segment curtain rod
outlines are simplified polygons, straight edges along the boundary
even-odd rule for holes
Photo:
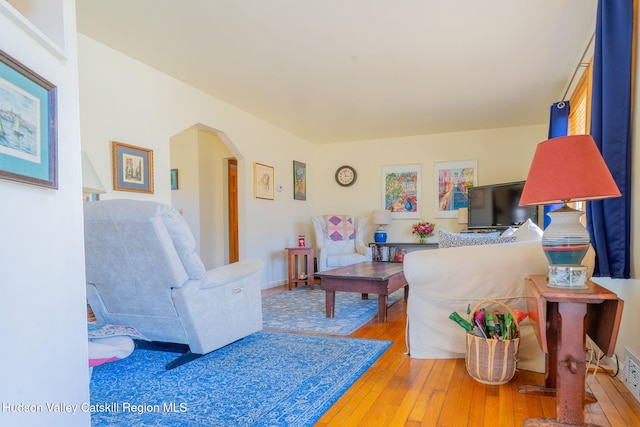
[[[568,85],[560,102],[564,102],[569,91],[577,74],[578,70],[582,67],[588,66],[588,62],[584,64],[584,59],[591,47],[595,37],[595,31],[591,37],[584,51],[578,64],[575,69]]]

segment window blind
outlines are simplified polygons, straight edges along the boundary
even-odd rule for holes
[[[571,109],[569,117],[568,135],[589,134],[591,96],[592,74],[592,66],[593,60],[591,60],[583,73],[570,98],[570,103]]]
[[[568,124],[568,135],[588,134],[590,130],[590,115],[591,97],[592,75],[592,66],[593,60],[591,60],[582,74],[579,81],[570,97],[570,106],[571,110],[569,115]],[[575,202],[568,205],[576,210],[586,211],[586,206],[585,202]],[[580,219],[581,223],[586,226],[586,217],[584,214]]]

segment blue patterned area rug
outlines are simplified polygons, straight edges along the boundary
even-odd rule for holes
[[[296,288],[262,298],[263,320],[263,327],[267,329],[342,335],[348,335],[352,333],[377,315],[378,295],[370,294],[368,300],[361,300],[361,293],[343,292],[336,292],[336,302],[334,314],[334,318],[327,318],[325,308],[325,292],[317,285],[314,290],[310,290],[309,285]],[[404,290],[400,289],[388,296],[389,306],[404,297]]]
[[[146,350],[135,350],[128,358],[115,362],[94,367],[90,386],[92,419],[92,426],[99,427],[105,426],[220,427],[247,426],[312,426],[328,409],[388,348],[391,342],[365,339],[261,331],[189,363],[169,371],[164,371],[164,365],[175,358],[177,354]]]

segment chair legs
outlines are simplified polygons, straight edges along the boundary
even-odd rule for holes
[[[192,353],[188,345],[184,344],[160,342],[156,341],[150,341],[138,340],[134,340],[136,350],[137,349],[141,349],[157,351],[161,351],[175,353],[181,353],[181,355],[164,366],[166,370],[170,370],[204,356],[204,354],[200,354]]]
[[[177,358],[165,365],[165,370],[170,370],[204,356],[204,354],[199,354],[193,353],[189,350]]]

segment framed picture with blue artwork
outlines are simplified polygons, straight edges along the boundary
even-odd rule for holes
[[[477,160],[467,160],[465,161],[441,162],[435,163],[435,192],[436,196],[435,205],[436,218],[456,218],[458,209],[468,207],[468,189],[477,185]]]
[[[382,191],[383,209],[391,211],[392,218],[397,219],[411,219],[420,218],[421,206],[421,164],[408,164],[406,165],[382,166]]]
[[[114,190],[149,193],[154,193],[153,168],[153,152],[152,150],[112,141],[112,150],[113,180]]]
[[[2,51],[0,51],[0,178],[54,189],[58,189],[57,152],[57,110],[56,87],[40,76]]]

